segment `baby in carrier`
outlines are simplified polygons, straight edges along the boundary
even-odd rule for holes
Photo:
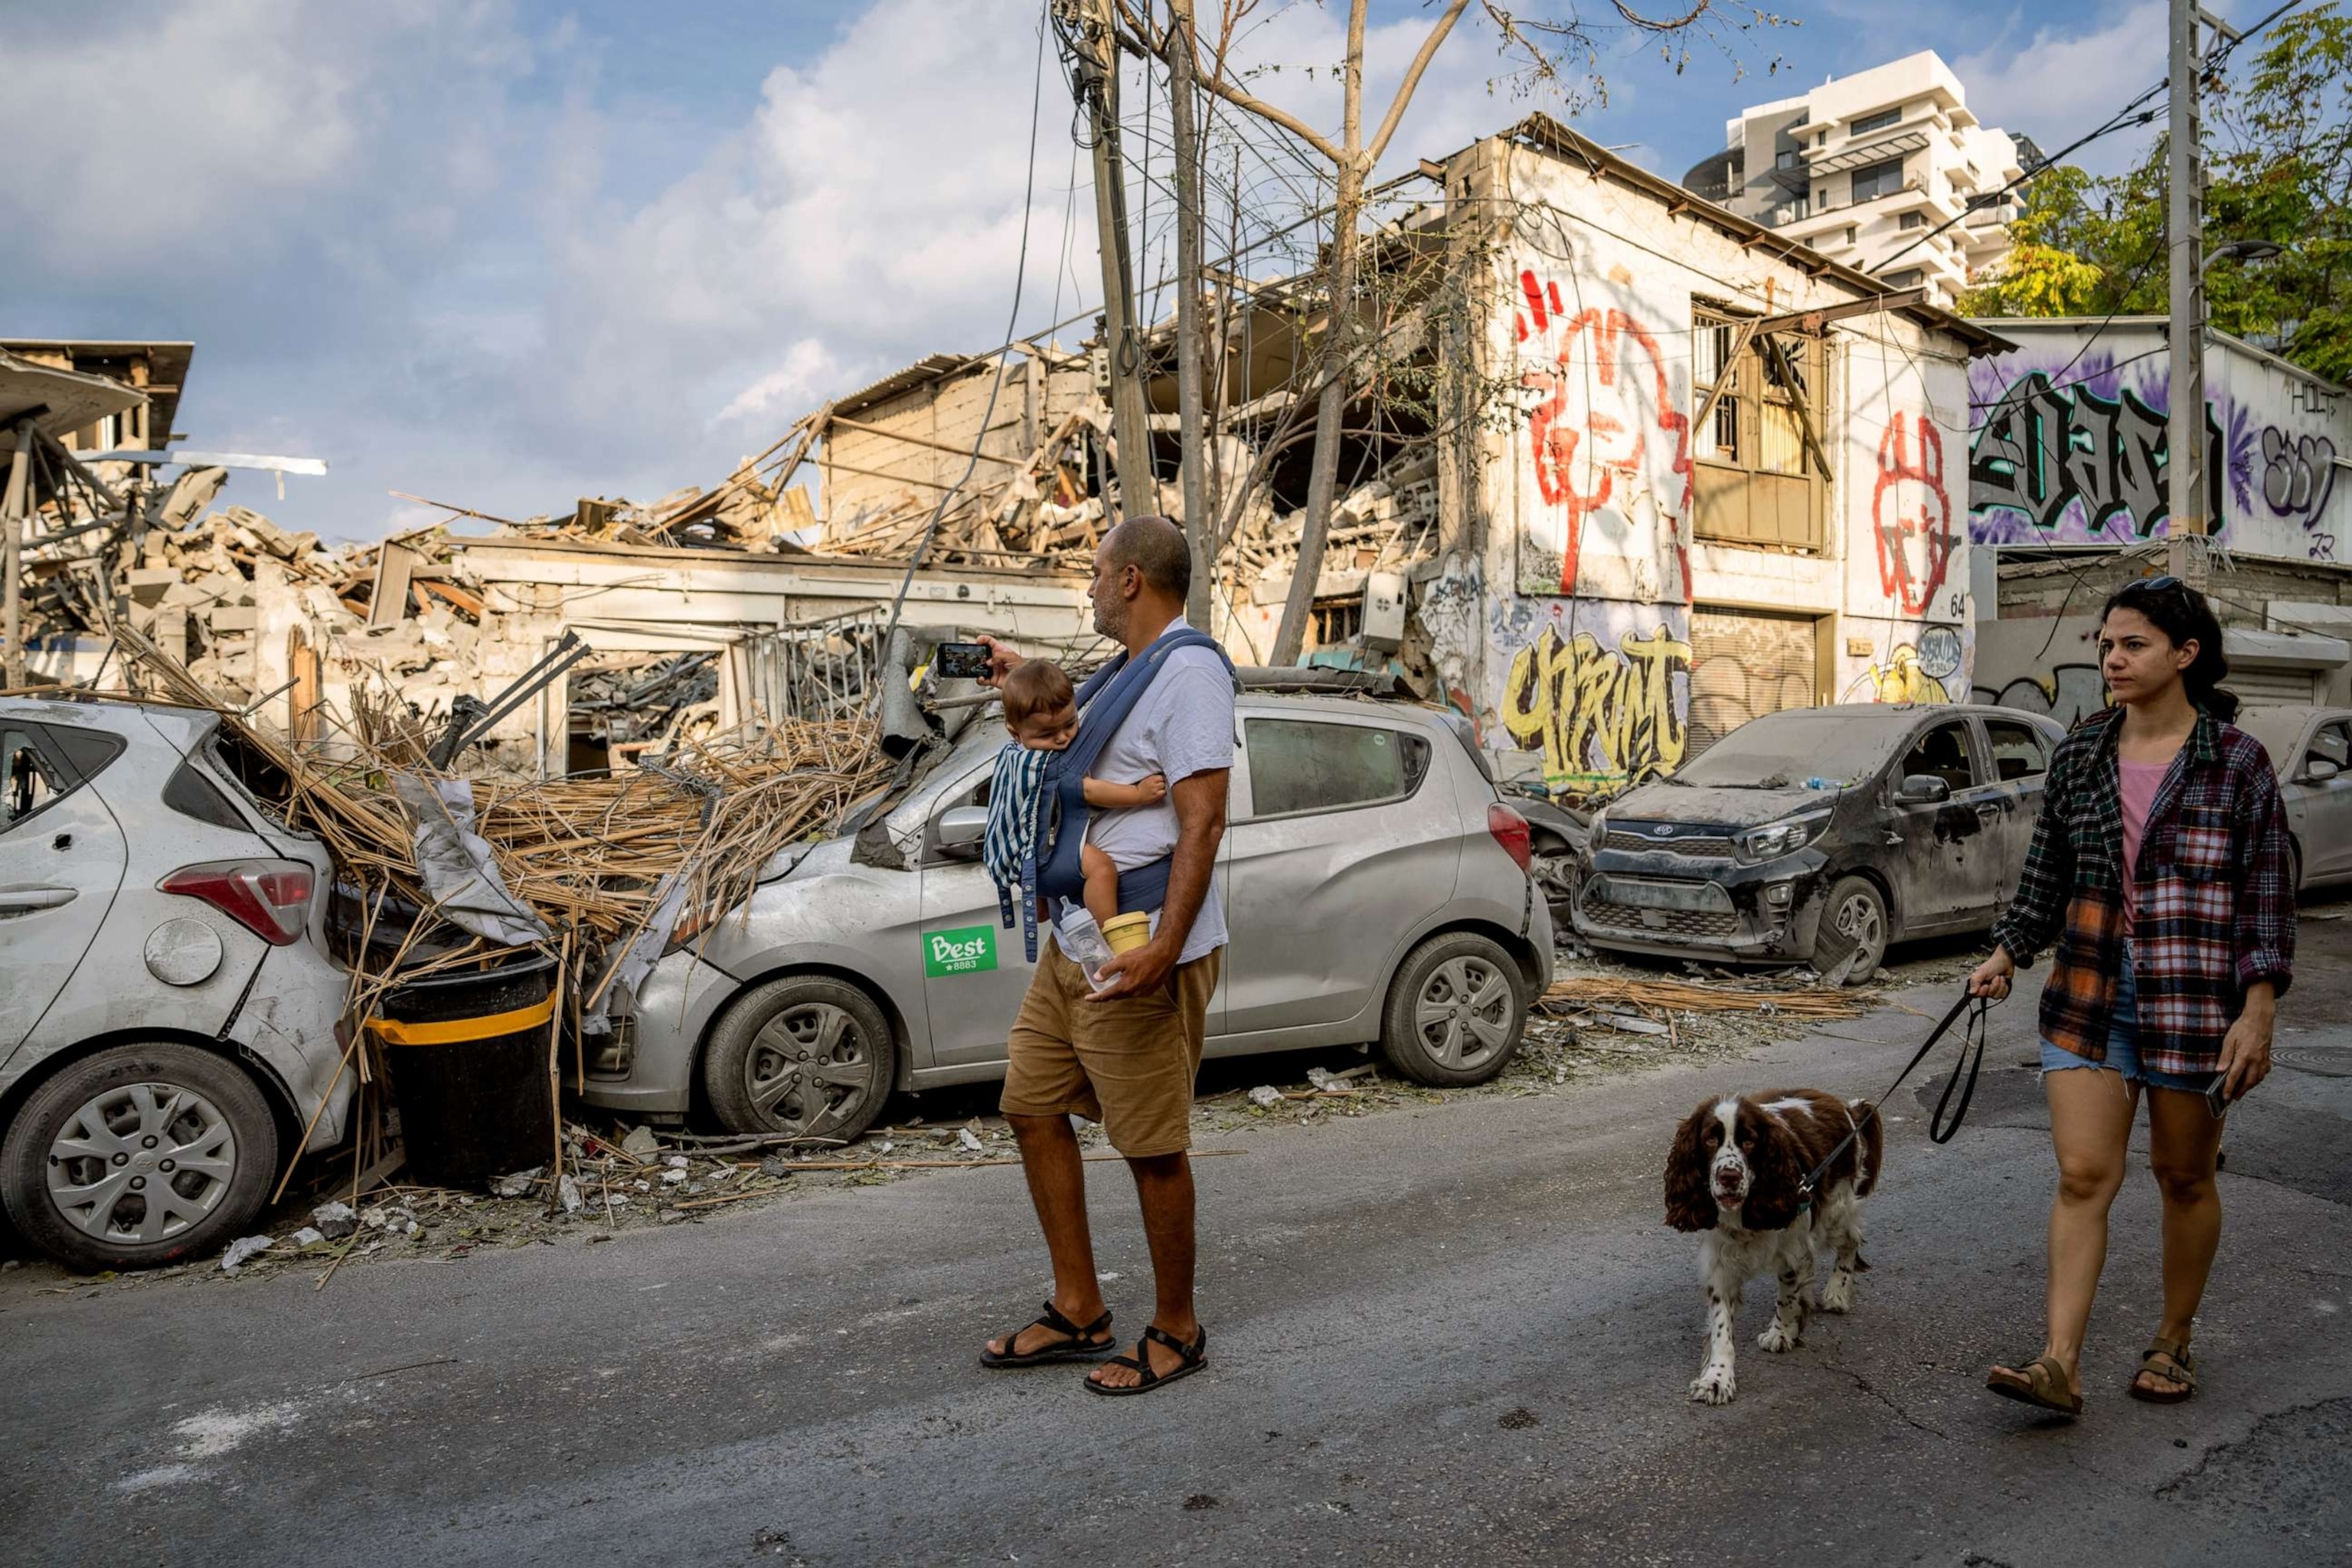
[[[1013,738],[999,755],[992,777],[984,851],[985,865],[998,886],[1008,925],[1016,899],[1034,896],[1034,889],[1023,887],[1023,870],[1037,828],[1038,805],[1048,754],[1066,749],[1077,735],[1080,718],[1074,684],[1058,664],[1033,658],[1013,668],[1001,686],[1004,719]],[[1119,865],[1090,840],[1081,847],[1084,903],[1098,926],[1107,926],[1118,913]],[[1168,795],[1164,778],[1157,773],[1133,784],[1117,784],[1089,776],[1082,782],[1086,805],[1097,809],[1123,809],[1157,804]]]

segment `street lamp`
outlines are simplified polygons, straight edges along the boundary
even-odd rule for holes
[[[2259,239],[2237,239],[2224,242],[2205,257],[2200,267],[2200,272],[2209,271],[2216,261],[2226,258],[2250,262],[2267,259],[2282,254],[2290,247],[2279,243]]]

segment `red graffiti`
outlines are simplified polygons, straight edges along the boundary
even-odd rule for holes
[[[1692,468],[1688,416],[1675,405],[1659,345],[1643,327],[1616,308],[1566,313],[1557,282],[1540,285],[1531,269],[1519,275],[1526,310],[1517,315],[1517,341],[1546,333],[1556,334],[1543,351],[1549,362],[1522,374],[1522,385],[1544,395],[1529,414],[1529,440],[1538,487],[1546,502],[1561,510],[1561,593],[1575,593],[1584,521],[1589,514],[1608,505],[1622,481],[1629,490],[1638,483],[1653,429],[1672,445],[1672,470],[1684,480],[1672,520],[1679,559],[1679,517],[1688,513]],[[1689,573],[1684,561],[1683,593],[1687,595]]]
[[[1945,486],[1941,437],[1927,416],[1895,413],[1882,437],[1873,502],[1873,521],[1883,592],[1896,602],[1905,616],[1922,616],[1945,581],[1951,558],[1958,546]],[[1916,462],[1910,431],[1916,429]]]

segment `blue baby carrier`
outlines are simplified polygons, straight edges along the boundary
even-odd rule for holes
[[[1136,659],[1123,652],[1086,679],[1076,694],[1083,717],[1077,735],[1065,751],[1049,753],[1022,869],[1022,915],[1025,954],[1034,963],[1036,956],[1036,898],[1077,900],[1085,888],[1081,857],[1088,816],[1082,786],[1097,761],[1152,682],[1168,655],[1185,647],[1214,650],[1231,673],[1233,663],[1214,638],[1196,628],[1181,625],[1163,633]],[[1118,886],[1118,910],[1123,913],[1157,909],[1164,902],[1173,856],[1119,872]]]

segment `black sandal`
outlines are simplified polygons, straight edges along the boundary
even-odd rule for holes
[[[1116,1348],[1116,1338],[1108,1332],[1113,1315],[1107,1309],[1097,1321],[1082,1328],[1069,1320],[1049,1300],[1044,1304],[1044,1315],[1006,1336],[1007,1353],[998,1354],[983,1347],[980,1364],[991,1369],[1011,1369],[1098,1356]],[[1068,1336],[1064,1340],[1025,1354],[1009,1353],[1023,1333],[1041,1326]]]
[[[1139,1374],[1140,1382],[1128,1386],[1107,1386],[1089,1374],[1084,1384],[1091,1393],[1110,1397],[1140,1394],[1199,1371],[1205,1365],[1204,1352],[1207,1337],[1203,1327],[1195,1341],[1188,1345],[1154,1325],[1148,1325],[1133,1356],[1115,1356],[1103,1364],[1130,1368]],[[1177,1368],[1162,1374],[1152,1368],[1144,1342],[1154,1342],[1175,1352],[1180,1359]]]

